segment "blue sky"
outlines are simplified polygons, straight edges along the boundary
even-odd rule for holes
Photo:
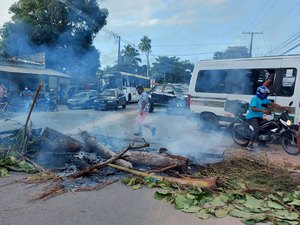
[[[282,53],[300,42],[300,0],[179,0],[100,0],[99,4],[100,8],[107,8],[109,12],[108,23],[104,30],[100,31],[93,43],[101,53],[101,61],[102,67],[116,63],[118,44],[112,33],[121,36],[121,49],[124,45],[131,44],[137,47],[144,34],[152,40],[152,52],[149,60],[154,61],[157,56],[175,56],[183,60],[189,60],[194,63],[199,60],[212,58],[214,52],[223,51],[229,46],[249,46],[251,36],[242,32],[264,32],[254,36],[252,56],[259,56]],[[8,8],[16,0],[0,0],[0,25],[9,19]],[[300,53],[300,46],[289,53]],[[145,56],[141,55],[144,64]]]

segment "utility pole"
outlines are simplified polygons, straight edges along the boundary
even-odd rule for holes
[[[252,53],[253,41],[253,35],[256,34],[263,34],[263,32],[243,32],[243,34],[251,34],[250,47],[250,57],[252,57]]]
[[[121,61],[120,48],[121,38],[118,34],[118,68],[120,68],[120,59]]]

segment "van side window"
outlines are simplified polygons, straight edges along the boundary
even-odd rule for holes
[[[226,75],[226,71],[222,70],[202,70],[204,71],[199,71],[196,83],[195,90],[197,92],[220,93],[225,93],[225,84],[224,80]]]
[[[295,85],[297,70],[293,68],[288,68],[286,69],[280,69],[278,76],[276,76],[276,95],[279,96],[292,96],[294,93]]]
[[[261,68],[255,69],[237,69],[215,70],[207,70],[199,71],[196,83],[195,90],[196,92],[209,93],[219,93],[234,94],[251,95],[255,95],[257,87],[262,86],[268,77],[270,77],[269,70],[274,70],[276,69],[265,68],[267,69]],[[291,92],[291,90],[293,94],[293,89],[286,87],[280,87],[281,91],[283,91],[284,96],[291,96],[291,94],[286,92]],[[269,86],[272,95],[276,95],[273,85],[273,80]],[[287,80],[293,78],[285,78],[283,86],[286,86]],[[293,74],[295,72],[289,72],[289,74]],[[295,83],[295,77],[293,82]],[[275,76],[275,80],[277,79]],[[283,70],[286,71],[287,69]]]

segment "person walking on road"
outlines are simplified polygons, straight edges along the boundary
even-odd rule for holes
[[[133,135],[140,136],[144,135],[143,134],[142,129],[143,126],[147,128],[151,131],[152,136],[154,136],[156,132],[156,127],[151,126],[151,124],[149,120],[147,120],[147,118],[149,110],[149,99],[147,94],[142,86],[138,86],[136,89],[137,92],[139,96],[138,101],[138,111],[137,118],[138,132]]]

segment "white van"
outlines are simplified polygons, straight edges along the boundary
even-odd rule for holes
[[[268,71],[275,70],[275,76],[270,88],[271,92],[269,99],[280,105],[288,106],[289,102],[293,101],[290,116],[294,123],[299,124],[300,120],[300,113],[299,109],[300,103],[300,55],[293,55],[291,56],[281,56],[271,57],[249,58],[232,59],[220,60],[211,60],[199,61],[195,66],[190,83],[188,101],[191,113],[195,114],[199,120],[199,125],[204,128],[215,129],[222,125],[233,121],[233,114],[226,112],[224,108],[226,100],[239,100],[249,102],[255,94],[257,87],[262,85],[269,75]],[[278,115],[280,111],[274,110]]]

